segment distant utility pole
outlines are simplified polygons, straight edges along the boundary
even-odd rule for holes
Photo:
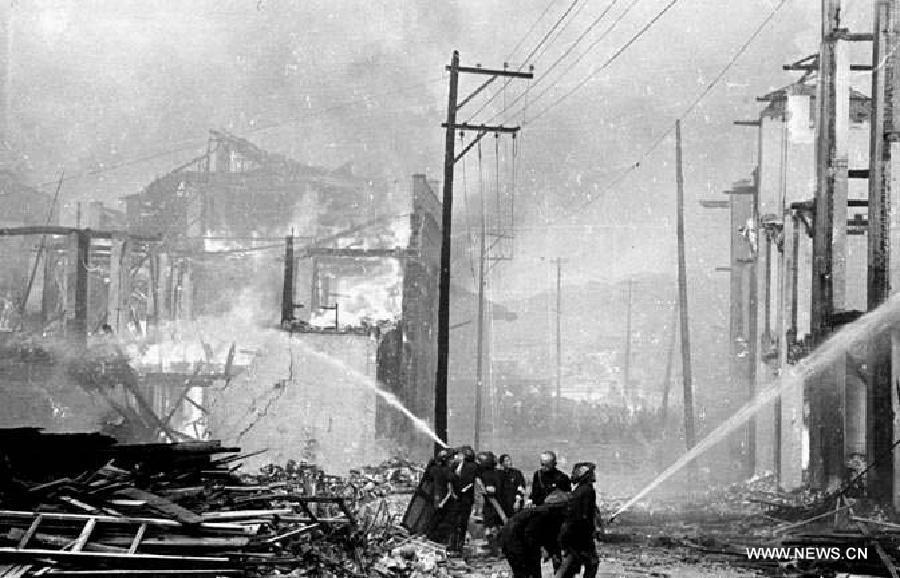
[[[677,339],[679,309],[676,301],[673,307],[673,315],[671,321],[671,328],[670,339],[667,350],[666,361],[661,406],[661,422],[660,427],[664,436],[667,432],[668,414],[668,403],[670,391],[674,357],[674,351]]]
[[[470,101],[500,76],[531,79],[534,74],[501,70],[490,70],[477,67],[460,67],[459,62],[459,52],[453,51],[451,63],[447,68],[450,74],[447,119],[442,125],[445,129],[445,150],[442,215],[441,269],[439,287],[438,332],[438,353],[434,397],[434,429],[438,437],[447,443],[447,390],[450,334],[450,279],[453,184],[455,164],[478,142],[489,132],[494,134],[519,132],[520,127],[513,127],[459,124],[455,120],[459,109]],[[461,102],[457,102],[459,73],[486,75],[490,77]],[[455,130],[478,132],[477,136],[458,156],[455,151]],[[441,449],[439,444],[435,443],[435,454]]]
[[[676,198],[678,258],[678,281],[682,363],[684,420],[686,447],[690,450],[695,444],[695,435],[693,409],[692,374],[691,365],[686,270],[684,223],[684,185],[682,151],[681,122],[676,120],[676,175],[677,193]]]
[[[632,320],[632,302],[633,278],[629,278],[628,283],[626,317],[626,333],[625,348],[624,371],[623,396],[628,405],[630,394],[631,352]]]
[[[556,258],[557,279],[556,306],[556,393],[554,407],[554,414],[555,422],[558,423],[561,401],[562,365],[561,323],[561,278],[562,272],[561,268],[562,262],[562,258]]]

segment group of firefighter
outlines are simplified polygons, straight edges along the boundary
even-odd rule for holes
[[[493,554],[503,553],[511,567],[513,578],[541,578],[541,561],[551,560],[556,578],[571,578],[584,569],[584,578],[595,578],[599,560],[594,540],[599,520],[593,484],[595,480],[595,463],[579,462],[573,468],[571,477],[558,469],[556,455],[550,450],[540,455],[540,467],[533,475],[530,491],[526,496],[526,481],[521,471],[513,467],[510,457],[504,454],[498,460],[493,452],[485,451],[476,454],[470,446],[456,449],[444,449],[428,464],[421,488],[429,488],[434,513],[425,531],[430,540],[446,544],[450,552],[460,552],[465,542],[478,488],[483,496],[482,517],[486,540]]]

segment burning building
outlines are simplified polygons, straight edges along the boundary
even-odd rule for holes
[[[241,138],[213,130],[207,152],[154,181],[143,192],[125,198],[129,232],[161,237],[160,250],[144,265],[144,318],[151,338],[134,358],[138,372],[155,380],[184,381],[201,367],[216,368],[223,378],[161,402],[159,410],[167,412],[174,400],[189,410],[189,422],[202,424],[197,433],[239,443],[248,450],[270,449],[260,461],[313,458],[334,472],[375,459],[374,452],[403,449],[421,457],[430,451],[431,440],[414,429],[406,411],[425,420],[433,415],[440,202],[423,175],[413,176],[411,188],[388,185],[356,177],[348,168],[332,171],[311,167],[266,151]]]

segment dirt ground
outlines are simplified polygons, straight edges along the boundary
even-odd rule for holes
[[[733,566],[723,561],[717,561],[698,553],[682,548],[668,548],[643,545],[621,544],[598,544],[598,550],[601,559],[597,578],[740,578],[764,575],[757,571]],[[462,560],[455,560],[453,564],[460,574],[465,574],[473,577],[484,576],[495,578],[504,578],[510,576],[509,566],[504,559],[472,556]],[[542,565],[542,578],[553,578],[552,566],[549,562]]]

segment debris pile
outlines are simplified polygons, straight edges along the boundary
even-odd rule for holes
[[[878,504],[855,493],[853,482],[830,493],[816,492],[806,489],[787,492],[778,488],[773,474],[763,474],[729,486],[711,489],[688,503],[667,502],[661,500],[647,501],[618,517],[601,538],[602,543],[615,544],[619,551],[641,544],[645,547],[661,547],[701,556],[706,562],[717,561],[730,565],[780,575],[815,576],[840,572],[900,576],[900,524],[893,523]],[[782,552],[779,559],[748,556],[748,548],[774,548]],[[690,554],[685,554],[680,562],[690,562]],[[613,499],[605,505],[619,507]]]
[[[257,475],[242,474],[237,470],[248,455],[214,441],[126,445],[99,434],[48,434],[36,429],[0,430],[0,575],[30,576],[127,575],[303,576],[323,568],[335,576],[386,576],[441,575],[447,556],[437,545],[413,540],[395,522],[400,516],[385,497],[358,491],[358,480],[329,476],[311,464],[266,467]]]

